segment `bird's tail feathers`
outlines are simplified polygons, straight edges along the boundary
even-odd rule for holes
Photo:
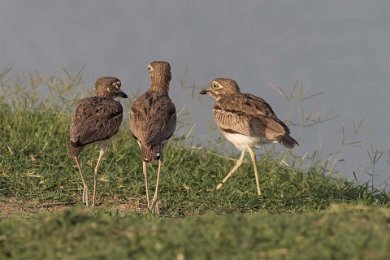
[[[162,158],[162,146],[161,144],[155,145],[149,146],[151,145],[143,145],[142,143],[141,148],[141,156],[142,160],[149,163],[154,161],[155,160],[161,160]]]
[[[85,147],[81,146],[83,147],[72,147],[74,146],[70,147],[69,152],[68,150],[68,155],[70,158],[74,158],[74,157],[78,156],[83,149]]]
[[[299,145],[299,144],[294,138],[293,139],[290,135],[286,134],[282,136],[280,136],[279,142],[284,146],[290,149],[294,147],[295,145]]]

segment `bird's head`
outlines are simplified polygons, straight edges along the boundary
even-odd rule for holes
[[[104,97],[120,97],[125,98],[129,97],[121,90],[121,82],[118,78],[105,76],[101,77],[96,81],[95,86],[95,92],[97,96]]]
[[[168,86],[171,79],[172,78],[171,73],[171,67],[169,63],[165,61],[152,61],[148,66],[148,71],[150,75],[152,83],[152,84],[157,85],[161,85]]]
[[[208,87],[200,92],[200,94],[209,94],[218,100],[222,97],[234,94],[240,93],[240,90],[237,84],[234,80],[226,78],[217,78],[213,80],[212,80]]]

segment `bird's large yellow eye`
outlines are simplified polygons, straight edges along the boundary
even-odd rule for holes
[[[211,86],[212,89],[215,90],[220,88],[220,85],[218,84],[219,83],[213,82]]]
[[[151,72],[153,71],[153,69],[151,65],[148,65],[148,71]]]
[[[119,81],[115,82],[111,85],[117,89],[119,89],[121,85],[121,82]]]

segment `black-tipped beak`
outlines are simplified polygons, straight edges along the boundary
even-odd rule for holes
[[[200,94],[204,95],[202,94],[206,94],[210,91],[207,89],[205,89],[201,91]]]
[[[127,93],[126,95],[123,91],[119,90],[118,89],[117,95],[120,97],[124,98],[128,98]]]

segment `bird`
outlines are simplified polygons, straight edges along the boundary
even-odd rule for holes
[[[83,186],[83,204],[88,207],[89,206],[88,195],[88,187],[83,175],[79,159],[79,154],[86,145],[94,143],[99,144],[100,150],[98,160],[94,172],[94,183],[92,201],[92,207],[96,206],[95,205],[97,178],[100,163],[113,137],[118,131],[122,121],[123,115],[123,108],[119,101],[114,100],[115,97],[127,98],[128,96],[121,89],[121,81],[115,77],[105,76],[97,79],[95,86],[95,92],[96,96],[88,97],[80,100],[77,105],[75,112],[70,125],[70,148],[68,154],[69,158],[74,158],[78,167]]]
[[[297,141],[291,137],[289,128],[277,117],[269,104],[263,99],[252,94],[246,93],[241,93],[239,86],[235,80],[227,78],[217,78],[212,80],[206,89],[202,90],[200,94],[208,94],[215,98],[216,101],[213,107],[213,115],[221,134],[239,150],[241,151],[241,155],[234,166],[222,181],[217,185],[216,189],[219,190],[222,186],[241,165],[247,150],[251,158],[253,165],[257,189],[257,194],[261,195],[259,180],[256,164],[256,157],[252,148],[259,148],[261,145],[269,143],[279,143],[288,148],[292,148],[296,145],[299,145]]]
[[[169,96],[169,85],[171,78],[171,67],[169,63],[165,61],[153,61],[148,66],[148,70],[151,80],[151,84],[148,90],[133,101],[130,112],[130,129],[133,136],[137,141],[140,147],[144,178],[148,209],[158,214],[159,210],[157,201],[159,180],[161,167],[161,163],[163,159],[163,146],[174,133],[176,126],[176,108]],[[157,178],[155,192],[152,201],[149,200],[147,169],[147,164],[157,160],[158,162]]]

